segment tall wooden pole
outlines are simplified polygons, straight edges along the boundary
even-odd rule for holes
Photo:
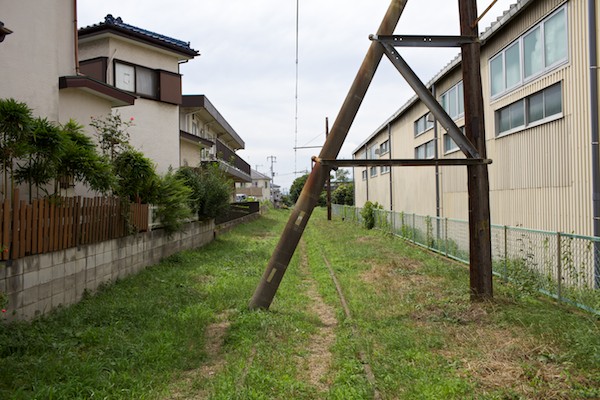
[[[260,308],[265,309],[269,308],[313,210],[317,203],[330,170],[317,161],[306,182],[262,277],[249,304],[250,309]],[[372,42],[358,73],[347,95],[319,156],[320,159],[335,159],[339,153],[349,130],[354,120],[383,55],[383,49],[377,42]],[[378,35],[391,35],[396,27],[407,0],[392,0],[384,18],[378,30]]]
[[[470,281],[471,299],[475,300],[493,297],[492,274],[490,215],[489,194],[489,181],[487,164],[467,165],[468,174],[470,254]],[[486,158],[486,150],[484,116],[480,61],[480,42],[476,40],[472,43],[461,45],[465,114],[465,134],[477,149],[481,158]],[[477,10],[476,0],[459,0],[460,27],[462,36],[478,37]]]

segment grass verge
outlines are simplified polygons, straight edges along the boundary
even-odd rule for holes
[[[600,397],[600,323],[596,318],[542,299],[515,295],[514,289],[496,283],[494,301],[483,303],[469,302],[467,268],[423,251],[398,239],[337,221],[327,222],[321,209],[315,211],[303,240],[305,244],[296,252],[269,312],[248,312],[247,304],[275,246],[289,213],[276,210],[255,222],[241,226],[202,249],[180,253],[134,277],[122,280],[75,305],[30,323],[0,325],[0,399],[70,399],[85,398],[138,399],[368,399],[378,395],[385,399],[575,399]],[[341,284],[353,318],[347,319],[322,257],[327,257]],[[368,382],[358,354],[365,354],[375,376],[375,388]],[[326,365],[315,379],[313,372],[318,364]]]

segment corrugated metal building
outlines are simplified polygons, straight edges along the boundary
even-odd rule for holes
[[[592,117],[597,121],[598,109],[592,106],[591,95],[598,87],[591,87],[590,76],[597,68],[590,63],[590,20],[596,28],[600,17],[588,18],[589,0],[520,0],[481,35],[481,68],[484,100],[487,154],[493,161],[489,168],[491,215],[492,223],[589,235],[593,235],[592,168]],[[453,218],[468,219],[466,167],[387,167],[355,168],[356,205],[360,206],[368,200],[379,203],[389,210]],[[460,158],[465,157],[429,113],[425,105],[415,97],[407,102],[354,151],[354,158]],[[456,58],[427,84],[438,100],[460,128],[464,125],[463,91],[460,58]]]

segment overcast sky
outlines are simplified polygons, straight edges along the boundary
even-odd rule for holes
[[[120,18],[126,23],[189,42],[202,55],[181,66],[184,94],[205,94],[245,142],[245,149],[237,153],[255,169],[270,175],[270,156],[274,156],[274,183],[286,190],[298,175],[294,172],[310,170],[310,156],[319,154],[319,149],[299,149],[295,151],[293,147],[318,146],[324,143],[326,116],[331,127],[370,44],[368,36],[375,33],[389,5],[390,0],[299,0],[299,35],[297,123],[296,129],[296,0],[147,0],[143,2],[131,0],[78,0],[78,17],[80,27],[102,22],[107,13]],[[352,151],[414,94],[388,60],[384,57],[338,158],[351,158]],[[410,34],[455,35],[459,33],[458,0],[412,0],[407,3],[395,33]],[[423,81],[427,82],[458,53],[458,49],[398,49]],[[499,0],[480,24],[480,30],[486,28],[516,0]],[[494,0],[477,0],[479,12],[483,11]]]

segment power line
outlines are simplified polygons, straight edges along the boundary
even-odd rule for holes
[[[299,70],[299,0],[296,0],[296,16],[295,57],[295,125],[294,160],[294,170],[297,170],[297,158],[298,136],[298,92]]]

